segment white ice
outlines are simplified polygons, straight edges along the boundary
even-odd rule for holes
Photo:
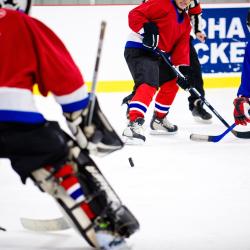
[[[172,136],[152,136],[147,133],[147,140],[144,146],[129,146],[104,158],[94,158],[101,170],[117,192],[123,201],[137,217],[141,226],[140,230],[128,240],[133,250],[245,250],[250,249],[250,140],[239,139],[230,134],[218,143],[190,141],[189,137],[190,133],[197,133],[215,135],[222,133],[226,127],[214,116],[212,125],[200,124],[194,121],[192,116],[188,109],[187,94],[183,91],[179,91],[169,116],[171,121],[179,126],[179,134]],[[7,232],[0,231],[0,250],[89,250],[87,243],[71,229],[65,231],[53,233],[36,233],[24,230],[20,223],[19,217],[40,218],[51,218],[60,216],[60,212],[52,199],[46,194],[41,193],[30,181],[25,186],[21,184],[19,178],[12,170],[7,159],[0,161],[0,226],[6,228]],[[98,94],[102,108],[119,134],[126,127],[125,108],[121,106],[121,100],[127,93],[114,93],[110,94]],[[233,108],[232,102],[236,94],[236,89],[208,89],[206,93],[206,98],[222,116],[226,120],[231,124],[233,120],[232,112]],[[50,96],[45,102],[44,98],[38,97],[37,103],[48,119],[57,119],[66,128],[60,109]],[[152,106],[146,116],[146,125],[148,125],[152,114]],[[128,161],[129,156],[133,158],[135,166],[131,167]],[[238,130],[250,130],[250,127],[242,128],[238,126]]]

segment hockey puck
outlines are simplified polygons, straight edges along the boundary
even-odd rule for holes
[[[134,167],[134,163],[131,157],[128,158],[131,168],[132,167]]]
[[[1,227],[0,226],[0,231],[7,231],[5,228]]]

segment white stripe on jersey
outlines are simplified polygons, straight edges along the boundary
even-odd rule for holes
[[[55,98],[58,103],[62,105],[68,104],[83,100],[84,99],[88,97],[87,87],[85,83],[84,85],[79,88],[73,92],[69,94],[61,96],[58,96],[54,95]]]
[[[135,32],[131,32],[128,36],[127,41],[131,41],[135,42],[142,43],[142,41],[143,37],[139,34]],[[143,29],[140,31],[143,32]]]
[[[38,109],[37,109],[32,91],[27,89],[7,87],[0,87],[0,110],[21,111],[33,112],[37,112],[38,114]]]

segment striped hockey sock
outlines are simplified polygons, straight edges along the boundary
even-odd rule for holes
[[[90,206],[85,201],[84,203],[85,197],[85,196],[77,177],[76,177],[72,166],[68,164],[66,164],[55,173],[54,176],[60,180],[60,184],[65,190],[70,197],[78,203],[82,203],[80,205],[81,207],[90,219],[94,219],[95,215],[92,210]]]

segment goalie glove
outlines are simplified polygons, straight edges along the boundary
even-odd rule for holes
[[[245,97],[241,96],[243,97],[239,97],[235,98],[234,102],[233,103],[235,108],[234,109],[234,115],[235,123],[238,125],[242,125],[246,126],[248,122],[249,124],[250,122],[250,113],[249,115],[250,109],[250,105],[249,98]]]
[[[88,140],[83,129],[81,129],[81,125],[85,122],[85,118],[88,111],[86,110],[88,109],[83,109],[85,110],[81,110],[70,113],[64,113],[68,126],[75,138],[79,145],[82,149],[86,149],[88,146]]]
[[[89,108],[88,108],[70,113],[64,113],[69,127],[77,142],[82,149],[88,149],[90,153],[99,154],[97,155],[110,153],[114,151],[122,148],[124,144],[123,143],[103,113],[99,106],[98,101],[96,97],[95,104],[93,112],[93,116],[91,124],[89,126],[87,123],[89,115]]]

